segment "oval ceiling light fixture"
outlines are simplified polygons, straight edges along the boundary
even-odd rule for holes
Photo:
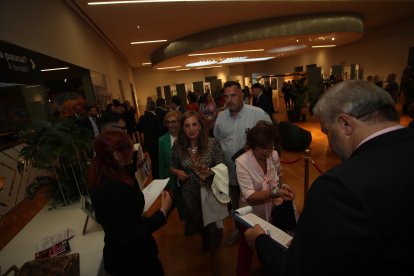
[[[334,13],[305,14],[268,18],[232,24],[217,28],[195,33],[171,42],[168,42],[151,53],[151,59],[153,66],[161,63],[165,64],[174,58],[186,55],[196,55],[217,54],[220,52],[236,52],[231,50],[242,43],[248,43],[253,46],[255,42],[277,40],[288,38],[294,38],[298,39],[310,34],[314,34],[314,36],[320,36],[324,34],[338,34],[342,33],[348,35],[346,39],[337,44],[344,45],[352,42],[362,37],[364,30],[364,21],[361,15],[353,13]],[[306,44],[310,42],[299,43],[292,41],[293,44]]]
[[[266,52],[270,53],[274,53],[287,52],[294,51],[306,48],[309,46],[302,44],[298,44],[300,45],[292,45],[281,47],[271,49]]]
[[[187,67],[192,67],[207,66],[215,64],[217,64],[217,61],[213,60],[205,60],[203,61],[202,61],[191,63],[184,65]]]

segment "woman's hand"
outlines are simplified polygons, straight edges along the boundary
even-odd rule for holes
[[[172,169],[175,171],[173,172],[180,181],[186,181],[189,177],[188,173],[187,175],[185,171],[176,169]]]
[[[172,199],[170,195],[167,191],[162,191],[161,194],[161,206],[160,210],[165,214],[163,215],[167,215],[171,208],[173,203]]]
[[[208,177],[214,174],[214,172],[207,166],[200,163],[196,163],[192,168],[197,176],[204,182],[208,179]]]
[[[286,184],[282,184],[280,189],[278,189],[277,195],[284,199],[282,200],[290,201],[294,200],[295,196],[295,195],[292,189]]]
[[[278,197],[273,199],[272,198],[273,205],[279,206],[280,205],[285,201],[280,197]]]

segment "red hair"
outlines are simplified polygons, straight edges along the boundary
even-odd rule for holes
[[[118,161],[114,157],[114,152],[119,152],[124,160],[132,160],[133,148],[132,142],[126,133],[117,131],[110,131],[100,134],[95,140],[94,147],[96,155],[89,167],[87,176],[88,180],[88,184],[90,188],[95,187],[100,185],[102,175],[112,179],[117,179],[129,185],[133,186],[133,181],[127,172],[125,168],[120,165]]]

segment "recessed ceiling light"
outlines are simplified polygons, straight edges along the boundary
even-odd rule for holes
[[[204,69],[215,68],[222,67],[222,65],[218,65],[220,66],[214,66],[200,67],[194,68],[197,69]]]
[[[252,52],[257,52],[264,51],[264,49],[253,49],[251,50],[241,50],[231,51],[215,52],[206,53],[194,54],[190,54],[187,56],[196,56],[209,55],[226,54],[231,53],[235,53]]]
[[[271,53],[275,53],[286,52],[293,51],[306,48],[307,46],[308,45],[301,44],[299,45],[293,45],[281,47],[271,49],[266,52]]]
[[[159,40],[145,41],[131,42],[130,44],[134,45],[135,44],[141,44],[154,43],[165,42],[168,40],[163,39],[165,40]]]
[[[151,65],[153,63],[149,62],[146,62],[141,64],[145,66],[146,65]]]
[[[61,67],[59,68],[51,68],[39,70],[43,72],[50,71],[64,70],[68,70],[70,68],[68,67]]]
[[[171,66],[169,67],[163,67],[157,68],[157,70],[170,69],[179,68],[182,66]]]
[[[204,60],[206,61],[201,61],[187,64],[184,66],[191,67],[206,66],[210,65],[215,64],[218,62],[214,60]]]
[[[128,0],[130,1],[98,1],[88,2],[88,5],[104,5],[123,4],[132,4],[149,3],[176,2],[207,2],[208,0]],[[214,0],[213,1],[219,1],[221,0]],[[208,1],[212,1],[212,0],[210,0]]]
[[[336,45],[316,45],[312,46],[312,48],[323,48],[336,47]]]

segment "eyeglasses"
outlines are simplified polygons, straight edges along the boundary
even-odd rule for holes
[[[178,123],[178,120],[174,120],[170,121],[166,121],[166,125],[174,125]]]

